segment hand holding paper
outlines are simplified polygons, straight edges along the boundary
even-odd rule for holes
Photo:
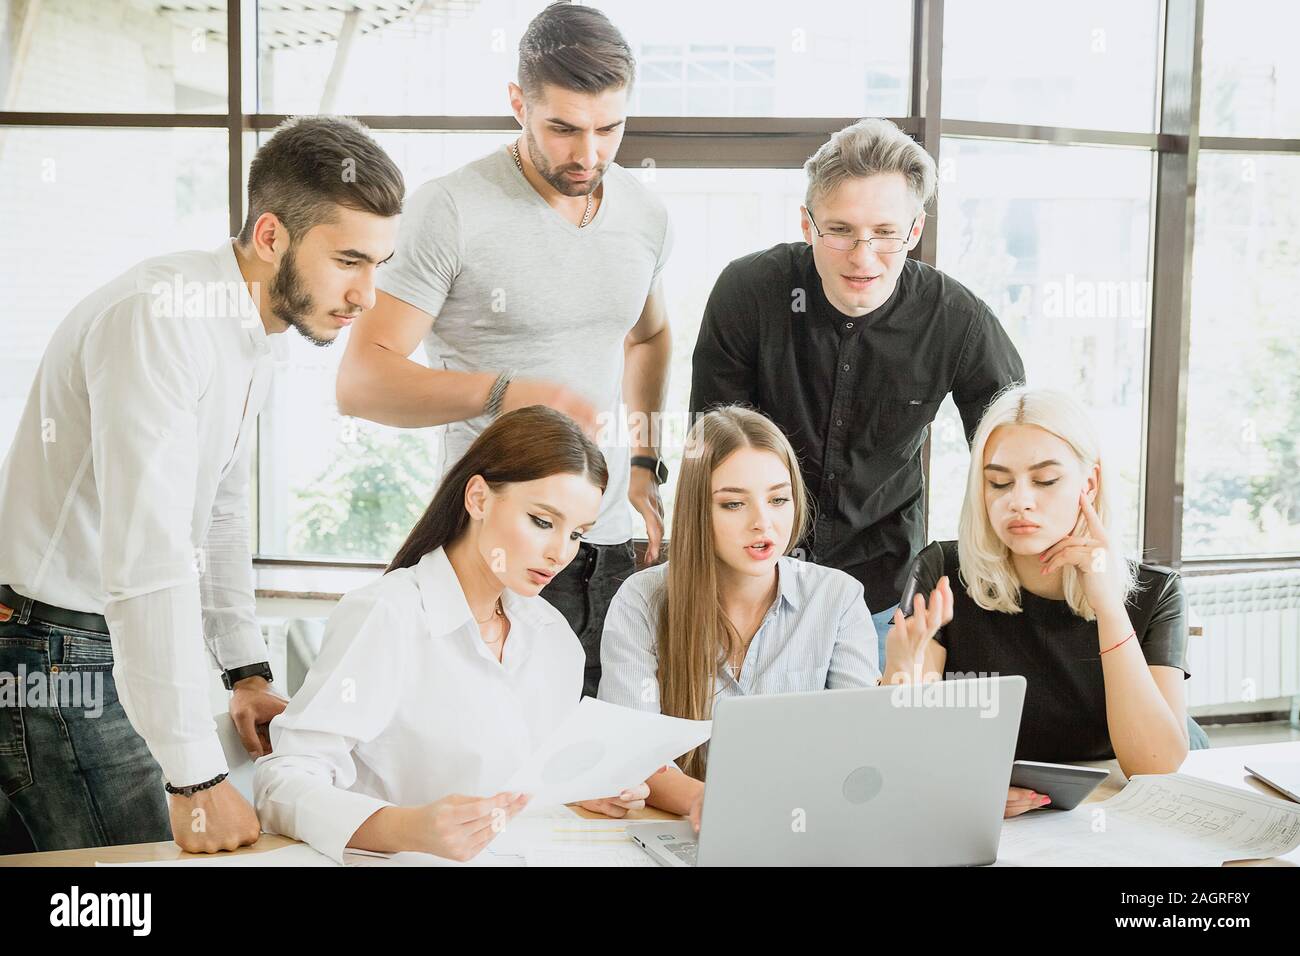
[[[531,794],[534,805],[575,802],[615,796],[628,787],[644,781],[664,765],[709,739],[711,732],[711,721],[693,721],[630,709],[585,697],[543,744],[510,779],[507,789]]]

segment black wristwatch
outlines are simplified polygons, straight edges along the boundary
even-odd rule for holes
[[[260,676],[265,678],[268,683],[273,682],[273,675],[268,662],[262,662],[231,669],[227,671],[223,671],[221,676],[223,684],[227,690],[233,690],[233,686],[240,681],[249,677]]]
[[[663,485],[668,479],[668,468],[661,458],[650,456],[632,456],[630,462],[632,466],[645,468],[651,471],[655,476],[656,484]]]

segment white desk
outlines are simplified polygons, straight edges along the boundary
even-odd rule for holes
[[[1300,760],[1300,741],[1221,748],[1191,752],[1179,772],[1221,784],[1252,790],[1277,798],[1277,793],[1244,772],[1243,763],[1254,760]],[[96,861],[119,863],[187,858],[173,841],[157,843],[0,856],[0,866],[93,866]],[[1114,761],[1090,765],[1109,768],[1113,776],[1091,795],[1088,802],[1104,800],[1122,789],[1124,782]],[[255,844],[234,852],[255,853],[290,845],[293,841],[281,836],[265,834]],[[1262,861],[1245,861],[1229,864],[1235,866],[1300,866],[1300,848],[1283,857]],[[631,814],[632,819],[672,819],[669,815],[650,809]],[[583,816],[596,816],[580,810]]]

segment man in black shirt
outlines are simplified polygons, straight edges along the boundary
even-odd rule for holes
[[[922,447],[941,402],[951,392],[970,440],[986,405],[1000,389],[1025,377],[1021,359],[991,309],[958,281],[905,255],[919,240],[936,180],[934,161],[918,144],[887,120],[865,119],[837,133],[805,165],[809,181],[801,222],[806,242],[780,244],[733,261],[723,270],[708,300],[694,353],[690,409],[692,417],[718,404],[745,403],[777,421],[793,444],[815,505],[815,518],[802,545],[809,560],[841,569],[860,580],[879,635],[879,660],[884,661],[884,637],[913,558],[925,543]],[[964,484],[965,474],[942,477]]]

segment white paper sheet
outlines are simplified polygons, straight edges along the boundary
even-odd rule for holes
[[[522,815],[512,820],[489,847],[494,853],[519,855],[528,866],[609,867],[656,865],[627,835],[627,821],[623,819],[582,817],[567,808],[568,817],[543,811],[531,817]]]
[[[588,839],[588,834],[598,837],[616,830],[618,835],[616,841],[621,846],[631,845],[631,841],[623,836],[623,822],[614,820],[587,820],[565,805],[530,804],[526,810],[508,824],[496,838],[473,860],[463,863],[416,852],[386,854],[348,849],[343,856],[346,866],[370,867],[525,866],[525,854],[531,851],[581,848],[596,845]]]
[[[532,803],[559,804],[616,796],[620,791],[643,781],[658,769],[707,740],[711,733],[711,721],[693,721],[625,708],[589,697],[582,701],[508,782],[504,789],[532,794]]]
[[[393,854],[374,854],[348,850],[344,851],[344,864],[349,867],[466,867],[525,866],[525,861],[523,855],[494,853],[488,847],[471,861],[461,862],[419,852],[401,852]]]
[[[521,815],[511,822],[476,858],[464,864],[423,853],[406,852],[389,855],[347,850],[344,859],[347,866],[375,867],[520,866],[528,865],[605,866],[629,865],[614,854],[637,848],[626,835],[623,822],[615,820],[587,820],[563,806],[547,808],[530,816]],[[533,860],[539,853],[545,862],[534,864]]]
[[[634,844],[626,834],[624,821],[612,819],[603,820],[582,818],[575,815],[572,819],[532,819],[521,816],[510,822],[488,847],[495,853],[524,855],[541,849],[560,849],[625,847]]]
[[[1217,866],[1230,860],[1270,858],[1288,853],[1300,846],[1300,806],[1244,790],[1178,774],[1135,776],[1121,792],[1105,801],[1081,806],[1070,812],[1037,811],[1004,822],[996,865],[1061,866]]]
[[[526,855],[526,865],[530,867],[655,867],[659,866],[643,850],[629,841],[628,845],[607,849],[573,848],[551,848],[534,850]]]
[[[531,801],[519,815],[516,819],[580,820],[584,818],[571,808],[563,804],[539,804]]]

